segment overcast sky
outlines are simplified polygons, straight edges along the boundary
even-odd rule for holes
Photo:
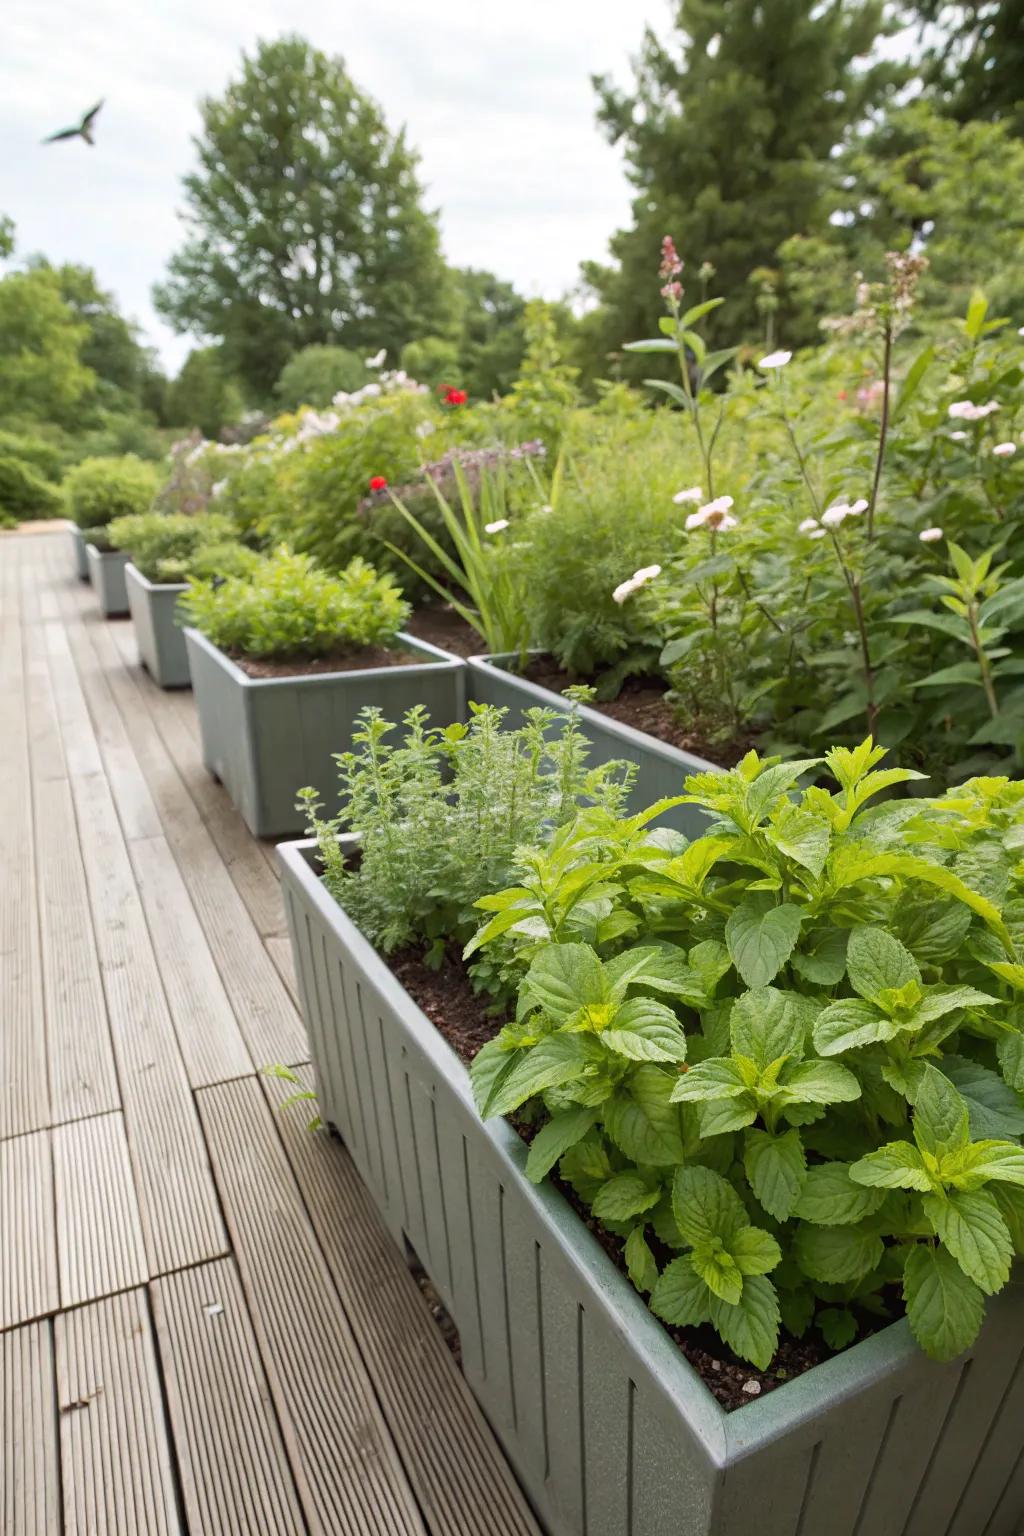
[[[456,264],[490,268],[529,295],[557,297],[575,282],[579,260],[603,253],[608,237],[627,214],[629,195],[619,153],[608,145],[595,123],[591,72],[610,72],[625,82],[646,20],[661,28],[668,14],[665,0],[475,0],[460,7],[422,0],[311,0],[302,8],[282,0],[177,0],[176,4],[100,0],[4,0],[0,11],[0,206],[17,224],[18,255],[39,249],[53,260],[89,263],[158,348],[167,366],[177,368],[190,342],[172,335],[151,309],[150,291],[180,240],[181,177],[193,164],[192,136],[199,130],[198,99],[219,93],[254,40],[297,29],[323,50],[343,55],[356,81],[379,101],[393,127],[404,122],[421,154],[429,205],[440,210],[445,254]],[[94,150],[78,140],[41,147],[44,134],[67,125],[101,97],[105,99]]]

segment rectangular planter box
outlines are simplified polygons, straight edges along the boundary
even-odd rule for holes
[[[545,1525],[556,1536],[939,1536],[1017,1536],[1024,1527],[1024,1287],[1018,1279],[990,1304],[989,1318],[971,1354],[946,1366],[925,1358],[902,1320],[732,1415],[725,1412],[559,1192],[525,1178],[526,1148],[506,1122],[479,1122],[463,1065],[316,878],[316,845],[302,841],[279,849],[292,946],[324,1119],[336,1126],[393,1235],[414,1247],[459,1329],[465,1374]]]
[[[599,711],[585,705],[578,707],[580,722],[593,747],[587,762],[596,766],[617,758],[634,762],[638,769],[628,808],[634,813],[644,810],[660,798],[682,794],[685,777],[696,772],[719,771],[715,765],[604,715]],[[476,656],[467,660],[469,699],[509,709],[506,724],[512,729],[521,724],[524,711],[541,705],[568,713],[574,706],[561,695],[518,676],[510,669],[515,659],[510,653],[496,656]],[[707,829],[707,818],[697,807],[679,806],[659,818],[659,825],[672,827],[692,838]]]
[[[128,615],[129,607],[125,577],[125,569],[128,563],[128,554],[120,551],[102,552],[89,543],[87,550],[90,579],[97,596],[101,612],[108,618]]]
[[[222,782],[253,835],[270,837],[303,831],[305,821],[296,807],[297,790],[311,784],[318,789],[329,815],[337,808],[335,755],[350,749],[353,725],[359,711],[367,705],[379,706],[385,718],[396,722],[416,703],[425,706],[435,724],[446,725],[463,717],[465,664],[426,642],[401,634],[399,643],[410,650],[410,665],[269,679],[253,679],[195,629],[184,630],[200,726],[204,764]]]
[[[72,567],[74,575],[84,581],[89,581],[89,569],[86,543],[81,529],[71,524],[69,531],[70,535],[72,559]]]
[[[183,629],[176,621],[178,597],[188,590],[187,584],[156,584],[151,582],[129,562],[125,569],[127,596],[141,661],[155,682],[162,688],[189,687],[191,682],[187,649]]]

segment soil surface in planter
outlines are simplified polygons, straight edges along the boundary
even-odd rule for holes
[[[254,658],[228,652],[235,664],[249,676],[258,679],[293,677],[339,672],[366,670],[375,668],[406,666],[423,663],[429,664],[436,663],[436,658],[421,656],[407,650],[381,647],[366,647],[357,651],[342,651],[308,660],[295,659],[277,660],[270,658]]]
[[[464,658],[481,654],[486,648],[480,634],[469,624],[448,604],[436,603],[426,605],[415,610],[403,628],[416,638],[433,644],[452,655]]]
[[[683,1329],[662,1324],[722,1407],[731,1412],[772,1391],[834,1354],[815,1331],[799,1341],[782,1332],[779,1350],[767,1371],[761,1371],[734,1356],[710,1328]],[[478,1049],[497,1034],[502,1022],[488,1015],[488,1001],[474,993],[462,961],[448,954],[438,969],[427,968],[419,950],[410,946],[387,958],[391,970],[467,1067]],[[627,1274],[622,1241],[602,1228],[568,1184],[553,1180],[621,1272]],[[537,1128],[512,1118],[511,1123],[524,1141],[530,1141]],[[649,1234],[660,1265],[674,1256]]]
[[[666,697],[669,688],[663,680],[646,677],[631,677],[626,680],[618,696],[612,700],[592,700],[588,706],[608,717],[652,736],[669,745],[706,759],[720,767],[732,767],[754,742],[746,736],[729,743],[711,742],[700,731],[682,721]],[[568,687],[582,683],[594,686],[601,680],[575,677],[562,669],[554,658],[546,655],[531,659],[521,677],[560,694]]]

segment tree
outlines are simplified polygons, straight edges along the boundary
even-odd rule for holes
[[[95,374],[81,359],[88,336],[88,327],[77,319],[62,295],[59,277],[52,270],[36,269],[11,273],[0,279],[0,420],[36,420],[68,425],[95,388]]]
[[[207,438],[216,439],[224,426],[236,422],[242,411],[242,400],[237,386],[226,371],[224,358],[217,347],[208,347],[190,352],[178,376],[169,387],[166,408],[169,422],[175,426],[198,427]]]
[[[364,360],[356,353],[344,347],[314,344],[303,348],[286,364],[274,387],[274,394],[284,410],[296,410],[301,404],[322,408],[328,406],[337,393],[355,391],[368,380]]]
[[[925,82],[948,112],[960,122],[981,119],[1006,123],[1017,136],[1024,136],[1024,0],[974,0],[965,4],[949,4],[947,0],[915,0],[910,11],[938,37],[926,50],[924,61]]]
[[[0,260],[7,259],[13,254],[15,247],[15,226],[13,221],[8,215],[0,214]]]
[[[583,271],[605,306],[601,324],[587,323],[590,346],[612,353],[625,341],[653,333],[662,310],[656,278],[661,237],[671,233],[685,260],[688,297],[700,297],[693,284],[702,262],[714,264],[716,290],[728,298],[722,319],[712,317],[710,329],[734,339],[757,330],[757,293],[746,281],[755,269],[771,265],[778,244],[793,234],[812,232],[824,222],[829,157],[866,108],[905,72],[899,65],[861,66],[882,28],[882,0],[835,0],[824,8],[812,0],[677,0],[672,40],[664,43],[647,30],[631,90],[620,90],[605,78],[596,78],[600,119],[613,143],[623,144],[635,193],[632,226],[612,237],[613,267],[588,266]]]
[[[463,369],[458,341],[444,337],[429,336],[409,343],[403,348],[400,358],[400,367],[420,383],[436,389],[446,384],[461,386],[463,382]]]
[[[171,260],[169,280],[154,293],[157,307],[180,331],[222,340],[229,367],[255,392],[266,395],[292,354],[311,344],[340,344],[365,354],[384,346],[396,358],[406,341],[447,330],[451,305],[435,216],[423,207],[416,157],[401,132],[390,131],[377,105],[354,85],[341,58],[327,56],[296,36],[258,44],[222,97],[203,101],[198,170],[185,179],[187,242]]]
[[[458,314],[458,351],[460,383],[467,387],[474,399],[484,399],[509,391],[518,373],[525,350],[525,301],[512,285],[487,271],[467,268],[453,270],[451,276],[455,291]]]

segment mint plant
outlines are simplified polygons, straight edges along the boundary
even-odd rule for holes
[[[150,581],[160,583],[185,581],[191,570],[192,561],[200,550],[215,544],[221,548],[234,542],[236,530],[229,518],[214,514],[197,514],[145,512],[117,518],[108,525],[108,534],[112,547],[128,552],[136,568]]]
[[[780,1325],[799,1337],[814,1323],[832,1347],[845,1347],[871,1319],[890,1319],[899,1288],[914,1335],[930,1354],[946,1359],[969,1347],[982,1323],[985,1297],[1005,1285],[1013,1253],[1024,1252],[1024,971],[1019,946],[1024,936],[1024,785],[977,779],[939,799],[880,799],[918,773],[880,766],[885,753],[869,741],[789,763],[749,753],[731,772],[691,776],[682,795],[627,819],[594,808],[557,830],[548,846],[520,852],[514,884],[477,902],[486,920],[465,948],[469,957],[497,943],[509,974],[522,973],[514,1019],[475,1057],[471,1079],[482,1115],[522,1113],[535,1124],[526,1170],[537,1181],[556,1169],[607,1230],[621,1239],[628,1272],[657,1315],[675,1326],[710,1323],[737,1354],[764,1369],[777,1349]],[[676,802],[700,805],[711,818],[707,833],[690,843],[652,827],[659,813]],[[799,783],[828,771],[835,787]]]

